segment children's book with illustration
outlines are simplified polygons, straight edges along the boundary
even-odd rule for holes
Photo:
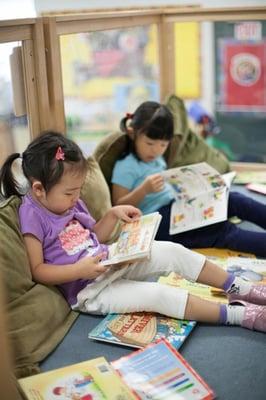
[[[108,259],[102,262],[101,264],[106,266],[123,262],[149,257],[151,246],[159,226],[161,220],[161,216],[157,211],[143,216],[136,220],[131,222],[122,224],[118,239],[116,242],[109,246],[109,254]]]
[[[197,323],[195,321],[179,320],[158,314],[148,313],[131,313],[129,314],[109,314],[90,332],[88,337],[91,339],[109,342],[117,344],[140,348],[162,337],[167,339],[177,350],[180,347]]]
[[[162,174],[165,180],[171,186],[176,200],[172,203],[171,210],[169,234],[175,234],[205,226],[226,220],[227,215],[228,198],[230,183],[236,173],[232,173],[221,175],[212,167],[206,163],[200,163],[166,170]]]
[[[150,399],[158,400],[162,399],[165,400],[176,399],[180,400],[184,399],[189,400],[210,400],[215,398],[214,392],[203,379],[181,355],[178,351],[171,346],[167,340],[161,339],[156,342],[149,345],[143,349],[139,350],[121,358],[111,363],[124,380],[127,385],[132,389],[139,399],[147,400]]]
[[[227,264],[226,268],[228,272],[231,272],[238,276],[242,277],[243,279],[251,281],[257,284],[266,284],[266,259],[262,259],[245,257],[228,257]]]
[[[172,272],[167,276],[163,276],[159,278],[159,283],[166,284],[177,287],[187,290],[190,294],[194,295],[206,300],[211,301],[215,301],[221,303],[228,303],[228,300],[223,291],[224,290],[213,288],[210,286],[202,284],[196,282],[192,282],[185,279],[179,275],[173,272]]]
[[[137,398],[127,385],[123,381],[119,375],[103,356],[91,360],[71,365],[32,376],[20,379],[19,383],[25,395],[28,400],[47,400],[70,399],[82,399],[87,400],[92,399],[103,400],[107,399],[114,400],[132,400]]]
[[[226,258],[214,256],[209,256],[208,259],[229,272],[241,277],[245,280],[251,281],[257,284],[266,284],[266,259],[258,259],[250,257],[230,257]],[[161,276],[158,281],[162,284],[166,284],[187,290],[189,293],[202,298],[206,300],[219,302],[220,303],[228,303],[228,300],[223,290],[218,288],[213,287],[195,282],[188,281],[176,273],[172,272],[167,276]]]

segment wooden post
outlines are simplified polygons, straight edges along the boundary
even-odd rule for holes
[[[159,55],[160,79],[160,91],[161,101],[163,101],[167,95],[174,92],[175,84],[175,64],[174,41],[174,24],[170,22],[166,22],[164,17],[162,16],[160,21],[158,25],[158,37],[159,45],[158,43]]]
[[[62,71],[61,62],[60,47],[59,36],[57,33],[56,18],[53,17],[49,18],[45,17],[47,18],[43,18],[44,30],[44,37],[46,52],[46,60],[47,72],[48,88],[50,107],[50,113],[52,128],[57,131],[62,133],[66,133],[65,115],[64,108],[64,96],[63,92]]]

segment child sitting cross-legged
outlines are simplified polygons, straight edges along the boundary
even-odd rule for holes
[[[98,314],[139,312],[143,311],[160,313],[174,318],[196,320],[216,324],[237,325],[262,332],[266,332],[266,287],[254,285],[225,271],[208,260],[202,255],[187,249],[181,245],[167,241],[154,241],[150,259],[123,265],[119,268],[100,264],[108,257],[108,247],[105,243],[109,238],[118,220],[132,221],[140,217],[141,213],[139,209],[131,205],[114,206],[103,218],[96,222],[91,216],[85,205],[80,199],[80,191],[87,173],[87,163],[79,147],[72,141],[61,134],[53,132],[47,132],[33,140],[22,154],[22,170],[29,183],[29,192],[22,196],[12,173],[12,162],[20,156],[17,152],[9,156],[1,168],[0,177],[1,193],[6,197],[14,194],[23,197],[19,212],[19,220],[30,262],[33,279],[37,282],[48,285],[57,285],[73,309],[88,313]],[[207,301],[190,294],[185,290],[160,284],[153,279],[173,271],[190,280],[221,288],[227,293],[230,305]]]

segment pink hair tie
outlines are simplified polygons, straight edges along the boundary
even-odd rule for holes
[[[65,160],[65,155],[61,147],[62,146],[59,146],[56,152],[55,158],[59,161],[60,160]]]
[[[134,115],[135,114],[127,113],[126,112],[126,117],[130,119],[132,119]]]

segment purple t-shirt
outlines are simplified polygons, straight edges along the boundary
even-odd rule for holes
[[[85,205],[81,200],[64,215],[58,215],[51,212],[40,205],[28,194],[23,197],[22,203],[19,209],[19,215],[21,230],[22,234],[32,234],[42,243],[44,262],[48,264],[62,265],[67,264],[73,264],[85,256],[94,256],[100,253],[104,252],[108,255],[108,246],[99,243],[97,236],[92,230],[95,224],[95,220],[90,215]],[[86,280],[81,279],[58,285],[70,305],[75,305],[77,301],[77,294],[92,280]]]

